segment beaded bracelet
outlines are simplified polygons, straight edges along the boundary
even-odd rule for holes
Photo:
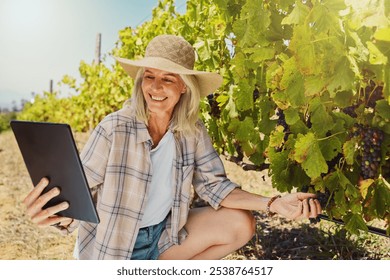
[[[268,201],[266,209],[266,213],[268,217],[271,217],[275,215],[275,213],[270,211],[270,207],[273,202],[277,199],[281,197],[281,195],[278,195],[273,197]]]
[[[61,222],[59,222],[55,224],[51,225],[52,226],[57,228],[61,230],[62,232],[62,230],[66,230],[68,234],[70,233],[69,228],[70,226],[74,221],[73,217],[71,221],[68,225],[65,226],[61,225]]]

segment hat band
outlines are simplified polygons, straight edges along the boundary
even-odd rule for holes
[[[189,69],[168,59],[160,57],[146,57],[142,59],[137,61],[133,61],[132,64],[135,66],[143,67],[152,68],[158,69],[173,73],[180,74],[194,74],[198,71],[192,70],[194,69]]]

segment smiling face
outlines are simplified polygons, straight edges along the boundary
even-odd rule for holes
[[[176,74],[152,68],[145,68],[145,71],[143,75],[142,82],[141,86],[144,97],[150,112],[157,114],[161,116],[167,115],[171,117],[175,106],[178,102],[181,96],[186,90],[186,86],[185,84],[178,74]]]

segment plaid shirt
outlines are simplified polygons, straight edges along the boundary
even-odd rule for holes
[[[145,124],[137,121],[129,106],[109,115],[96,127],[81,153],[81,158],[86,176],[96,203],[100,219],[99,225],[81,221],[78,232],[79,259],[130,259],[148,198],[147,195],[153,173],[151,164],[150,153],[152,141]],[[193,186],[198,195],[216,209],[220,208],[220,203],[237,185],[227,179],[223,165],[217,153],[213,147],[204,125],[199,121],[200,132],[194,137],[184,138],[175,132],[176,157],[173,164],[174,200],[168,219],[166,228],[159,241],[159,246],[161,253],[174,244],[180,244],[185,238],[187,233],[184,228],[187,221],[191,199],[191,187]]]

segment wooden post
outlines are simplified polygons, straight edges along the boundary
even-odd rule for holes
[[[49,92],[52,93],[53,93],[53,81],[51,78],[50,83]]]
[[[96,37],[96,42],[95,53],[95,57],[94,64],[99,64],[101,61],[101,57],[100,59],[101,53],[101,33],[98,33]]]

